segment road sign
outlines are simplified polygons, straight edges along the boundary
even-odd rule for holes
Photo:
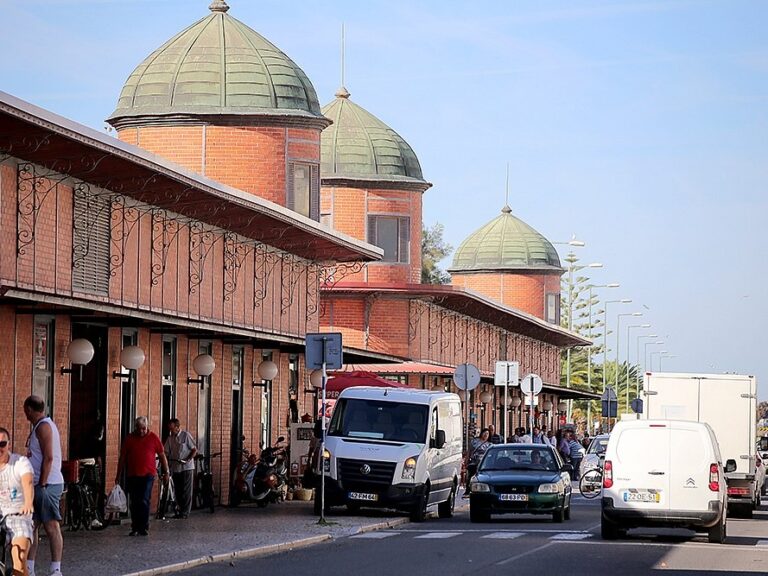
[[[453,375],[453,379],[457,387],[461,390],[473,390],[480,384],[480,373],[478,369],[475,365],[468,363],[464,363],[457,366]]]
[[[305,336],[305,354],[306,366],[308,370],[322,369],[324,361],[327,370],[338,370],[342,368],[342,333],[312,333]]]
[[[610,401],[614,402],[617,401],[617,396],[612,386],[607,386],[601,397],[601,401]]]
[[[541,392],[543,385],[541,377],[534,373],[532,373],[525,376],[521,381],[520,387],[522,392],[527,395],[534,394],[532,395],[537,395]]]
[[[634,412],[638,414],[643,413],[643,400],[639,398],[635,398],[630,402],[630,406]]]
[[[536,394],[532,395],[528,394],[524,394],[524,406],[527,408],[532,406],[534,407],[538,407],[539,396]]]
[[[497,361],[495,367],[495,371],[494,386],[519,386],[519,362],[509,361]]]
[[[614,389],[609,385],[604,391],[601,397],[601,408],[602,416],[606,418],[616,418],[618,411],[618,399]]]

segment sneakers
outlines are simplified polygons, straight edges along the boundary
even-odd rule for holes
[[[50,573],[49,576],[62,576],[62,572],[58,569]]]

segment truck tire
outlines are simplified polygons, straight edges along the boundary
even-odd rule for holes
[[[438,506],[438,518],[452,518],[454,514],[455,502],[456,494],[457,490],[455,482],[448,497],[448,499],[444,502],[440,503]]]
[[[426,484],[423,492],[414,505],[410,515],[410,520],[416,523],[420,523],[425,521],[427,517],[427,512],[429,497],[429,485]]]
[[[626,532],[621,530],[620,530],[618,526],[614,523],[601,516],[601,536],[603,540],[616,540]]]
[[[719,522],[708,530],[708,542],[712,543],[716,543],[723,544],[726,539],[726,514],[724,513],[721,518],[720,522]]]

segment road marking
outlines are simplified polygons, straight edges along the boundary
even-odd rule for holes
[[[768,540],[759,540],[758,542],[757,540],[756,546],[768,546]]]
[[[431,532],[430,533],[422,534],[413,538],[421,539],[446,539],[461,535],[461,532]]]
[[[559,534],[556,534],[550,537],[551,540],[566,540],[575,541],[587,539],[592,537],[592,534],[584,533],[579,534],[569,533],[563,533]]]
[[[382,539],[401,534],[399,532],[385,531],[373,531],[375,532],[370,532],[351,536],[351,538],[376,539]]]
[[[493,539],[512,539],[524,536],[524,533],[520,532],[494,532],[480,537],[482,538]]]
[[[498,566],[504,565],[534,553],[538,552],[554,545],[553,541],[538,547],[534,548],[523,553],[519,554],[498,562],[495,564]]]
[[[691,542],[663,542],[641,541],[622,540],[616,541],[607,541],[599,539],[597,540],[584,540],[576,542],[565,540],[560,540],[555,543],[562,544],[571,544],[601,546],[622,546],[645,547],[676,548],[680,548],[710,550],[720,547],[724,550],[731,551],[740,550],[747,551],[755,549],[756,545],[746,545],[722,544]]]
[[[499,530],[499,528],[490,528],[479,529],[444,530],[447,532],[454,534],[493,532],[518,532],[526,534],[547,534],[568,533],[581,534],[590,532],[591,528],[587,530],[573,530],[551,529],[519,529]],[[406,528],[398,530],[404,533],[438,533],[443,531],[437,530],[417,529]],[[599,527],[598,523],[595,527]]]

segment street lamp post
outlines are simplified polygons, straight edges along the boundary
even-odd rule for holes
[[[616,356],[615,379],[615,390],[618,394],[619,372],[620,346],[619,347],[620,333],[620,329],[621,317],[626,316],[639,317],[643,315],[641,312],[635,312],[631,313],[621,313],[617,315],[616,345]]]
[[[630,341],[631,337],[630,334],[632,328],[650,328],[651,324],[648,323],[644,324],[636,325],[631,325],[627,326],[627,361],[626,380],[625,384],[626,388],[625,400],[626,398],[625,409],[628,414],[629,412],[629,406],[630,402],[629,397],[629,391],[630,365],[629,361],[630,357]],[[639,356],[638,358],[638,373],[639,371]]]
[[[653,334],[651,335],[639,335],[637,339],[637,355],[638,369],[636,381],[636,397],[640,398],[640,373],[641,371],[639,367],[641,366],[640,351],[640,340],[646,338],[658,338],[659,335]],[[643,357],[643,370],[645,367],[644,363],[645,357]]]
[[[677,357],[677,355],[669,354],[661,354],[659,357],[659,371],[662,371],[662,360],[666,358],[673,358]]]
[[[616,288],[620,287],[620,283],[607,283],[609,284],[595,285],[590,284],[588,287],[589,292],[588,311],[588,338],[590,342],[587,353],[587,382],[589,391],[592,392],[591,373],[592,339],[592,330],[593,326],[592,321],[593,291],[594,288]],[[588,409],[587,420],[589,430],[591,430],[591,408],[592,402],[588,401],[587,405]],[[603,325],[603,329],[605,330],[605,325]]]
[[[621,299],[617,300],[609,300],[604,303],[604,317],[603,352],[603,364],[602,387],[602,392],[605,392],[606,386],[606,375],[607,353],[607,331],[608,324],[607,319],[608,309],[608,305],[612,303],[631,303],[632,299]]]
[[[661,355],[666,354],[669,352],[666,350],[662,350],[660,351],[652,351],[650,354],[650,363],[651,373],[653,370],[653,358],[654,354],[658,354]]]

